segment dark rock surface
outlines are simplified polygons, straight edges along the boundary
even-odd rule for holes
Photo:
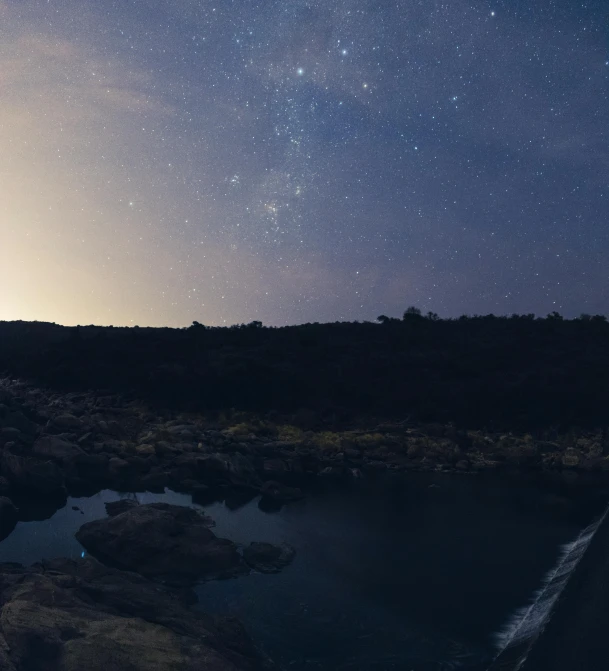
[[[109,517],[113,517],[129,510],[139,505],[138,501],[131,499],[122,499],[122,500],[110,502],[105,503],[105,508],[107,513]]]
[[[38,494],[55,496],[65,494],[64,473],[54,462],[23,455],[15,454],[6,447],[0,458],[0,465],[3,475],[9,480],[12,488],[34,492]]]
[[[143,505],[125,506],[126,510],[106,519],[98,520],[84,524],[76,534],[77,540],[92,554],[102,561],[126,570],[136,571],[149,578],[175,585],[188,585],[200,580],[231,577],[248,572],[234,542],[219,538],[209,529],[210,519],[191,508],[161,503]]]
[[[291,487],[275,481],[266,481],[261,487],[260,492],[262,496],[278,502],[285,502],[298,500],[303,498],[303,493],[301,489],[296,487]]]
[[[150,671],[271,671],[275,666],[258,652],[239,623],[231,618],[212,617],[191,609],[187,605],[194,595],[180,594],[136,575],[108,568],[89,557],[78,561],[61,559],[27,568],[13,564],[0,564],[0,668],[4,671]]]
[[[289,564],[293,559],[296,551],[290,546],[286,544],[279,546],[263,542],[254,542],[244,548],[243,555],[245,562],[253,569],[263,573],[276,573]]]

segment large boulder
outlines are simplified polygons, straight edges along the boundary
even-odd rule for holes
[[[52,459],[62,463],[71,461],[84,454],[83,450],[73,443],[57,436],[53,435],[44,435],[34,442],[32,449],[33,454],[42,458]]]
[[[52,422],[55,427],[59,429],[68,430],[78,430],[82,428],[83,424],[82,420],[78,418],[71,414],[63,414],[54,418]]]
[[[27,456],[17,455],[5,449],[0,459],[0,465],[4,476],[10,481],[12,488],[45,496],[65,494],[64,475],[57,465],[51,461],[43,461]]]
[[[275,667],[257,651],[239,623],[232,618],[215,618],[190,608],[178,594],[133,574],[107,568],[89,557],[75,562],[63,559],[27,568],[14,565],[0,565],[0,668],[10,671],[203,671],[269,671]]]
[[[131,506],[118,515],[84,524],[76,534],[77,540],[92,554],[102,561],[122,569],[135,571],[149,578],[175,585],[191,584],[198,580],[235,576],[248,571],[234,543],[228,540],[217,538],[209,528],[209,519],[193,509],[164,503],[154,503],[140,506]]]

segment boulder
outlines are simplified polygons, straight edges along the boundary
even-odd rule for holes
[[[581,455],[578,451],[572,448],[568,448],[563,455],[561,460],[564,467],[573,468],[579,466],[582,460]]]
[[[108,516],[113,517],[127,511],[136,506],[139,505],[139,501],[132,499],[121,499],[121,500],[110,502],[105,503],[105,508]]]
[[[217,453],[209,455],[199,455],[195,453],[186,456],[196,465],[192,475],[203,484],[215,485],[222,481],[237,486],[259,486],[259,479],[251,460],[246,456],[239,454],[229,454]]]
[[[5,449],[0,460],[3,473],[11,483],[12,487],[45,495],[65,494],[64,475],[57,465],[50,461],[43,461],[24,456],[16,455]]]
[[[115,516],[84,524],[76,534],[76,538],[89,552],[102,561],[119,568],[137,572],[149,578],[175,585],[191,584],[199,580],[236,576],[247,571],[235,544],[228,540],[217,538],[209,528],[209,520],[194,509],[162,503],[133,506]]]
[[[16,565],[0,565],[0,600],[2,633],[0,637],[0,665],[8,671],[215,671],[271,671],[275,666],[257,651],[240,624],[232,618],[216,618],[190,608],[182,595],[135,575],[107,568],[88,557],[78,561],[62,559],[26,568]]]
[[[143,444],[136,446],[136,452],[139,456],[146,457],[155,456],[156,452],[154,446],[150,444]]]
[[[53,425],[57,428],[61,429],[72,430],[76,430],[82,428],[83,424],[82,420],[71,414],[63,414],[56,417],[52,420]]]
[[[133,470],[128,461],[125,460],[118,457],[111,457],[108,463],[108,472],[113,479],[119,482],[126,481],[131,475]]]
[[[281,459],[275,458],[270,459],[265,459],[263,463],[263,470],[265,474],[277,474],[281,475],[288,471],[288,467],[285,461]]]
[[[169,442],[161,440],[155,443],[154,446],[155,454],[160,458],[164,458],[169,457],[175,455],[176,451]]]
[[[49,435],[45,435],[36,440],[32,448],[32,453],[37,456],[62,462],[70,461],[78,456],[85,454],[78,446],[57,436]]]
[[[263,573],[276,573],[289,564],[293,559],[296,551],[290,546],[286,544],[279,546],[263,542],[253,542],[243,550],[243,556],[246,563],[253,569]]]
[[[22,433],[18,428],[10,426],[6,426],[0,429],[0,446],[3,446],[10,442],[18,441],[21,437]]]
[[[261,496],[280,502],[285,502],[297,500],[303,498],[303,494],[301,488],[287,486],[272,480],[264,483],[260,490]]]
[[[5,425],[13,427],[18,429],[22,432],[28,434],[35,434],[38,430],[38,425],[34,422],[26,417],[21,411],[17,410],[18,411],[13,411],[6,414],[3,420]]]
[[[4,496],[0,496],[0,540],[5,538],[12,532],[16,525],[18,520],[18,514],[16,508],[10,499]]]

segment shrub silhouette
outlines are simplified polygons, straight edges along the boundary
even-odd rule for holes
[[[458,426],[532,430],[540,427],[607,426],[609,401],[609,322],[601,315],[568,320],[555,313],[541,319],[531,315],[493,316],[464,316],[457,319],[440,319],[432,313],[424,316],[415,308],[407,309],[402,320],[381,315],[376,323],[341,322],[269,328],[258,322],[226,328],[205,327],[196,323],[186,329],[168,329],[81,326],[76,329],[46,323],[0,322],[0,370],[44,384],[70,390],[99,388],[136,394],[152,403],[214,413],[231,409],[304,417],[309,425],[365,422],[366,418],[451,422]]]

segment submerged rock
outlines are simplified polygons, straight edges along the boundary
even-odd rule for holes
[[[210,520],[194,509],[162,503],[142,505],[129,505],[126,510],[109,518],[94,521],[84,524],[76,534],[77,540],[92,554],[102,561],[123,569],[137,572],[149,578],[176,585],[191,584],[199,580],[236,576],[248,571],[234,543],[228,540],[217,538],[209,528]]]
[[[159,671],[270,671],[276,667],[258,652],[238,622],[232,618],[217,618],[189,608],[184,596],[134,574],[108,568],[89,557],[78,561],[60,559],[26,568],[15,564],[0,564],[0,668],[7,671]]]

